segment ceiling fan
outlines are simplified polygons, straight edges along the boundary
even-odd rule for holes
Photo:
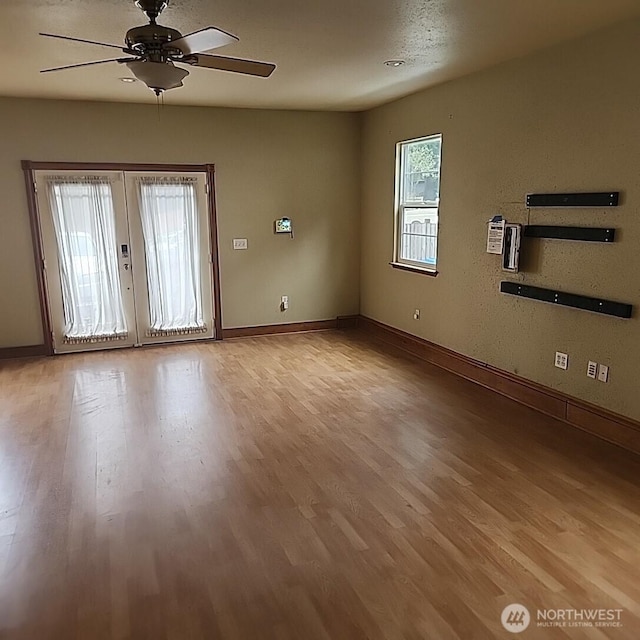
[[[149,24],[130,29],[126,34],[124,47],[117,45],[47,33],[40,33],[42,36],[85,43],[118,49],[129,56],[89,62],[41,70],[41,74],[75,68],[115,62],[126,65],[138,80],[143,81],[158,97],[163,91],[183,86],[182,80],[189,74],[188,70],[174,65],[176,63],[261,77],[269,77],[275,68],[274,64],[238,58],[213,55],[207,55],[203,53],[237,42],[237,37],[215,27],[208,27],[183,36],[179,31],[160,25],[155,21],[167,6],[170,0],[136,0],[135,4],[145,13],[149,20]]]

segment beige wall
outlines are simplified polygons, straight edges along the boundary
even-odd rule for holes
[[[636,314],[640,313],[640,92],[638,69],[639,22],[634,22],[416,94],[366,113],[363,128],[361,313],[454,350],[640,420],[640,324]],[[436,278],[394,270],[387,264],[392,257],[394,178],[394,148],[397,141],[439,132],[443,133],[442,197],[439,274]],[[530,240],[523,248],[528,266],[518,277],[504,277],[497,257],[485,253],[487,218],[500,213],[513,222],[527,223],[526,192],[594,191],[616,189],[623,191],[623,205],[613,210],[531,210],[531,224],[567,224],[617,227],[619,240],[612,245]],[[635,319],[622,320],[502,295],[498,283],[503,279],[516,279],[530,284],[636,304]],[[610,383],[604,384],[585,377],[589,359],[610,365]],[[570,354],[570,368],[566,373],[552,366],[556,349]],[[415,307],[422,310],[420,321],[411,318]]]
[[[0,335],[0,347],[36,344],[42,340],[24,183],[20,166],[20,160],[57,161],[215,163],[218,210],[224,327],[231,327],[334,318],[358,312],[359,255],[358,250],[359,198],[358,174],[359,126],[357,114],[165,107],[159,119],[156,106],[6,99],[0,99]],[[286,215],[294,220],[295,239],[273,235],[273,220]],[[248,237],[249,251],[232,251],[233,237]],[[282,294],[290,295],[290,309],[283,314],[278,307]]]
[[[616,226],[619,240],[611,245],[529,240],[524,247],[526,270],[514,278],[532,284],[640,304],[640,92],[636,65],[640,22],[634,22],[414,95],[363,114],[312,113],[166,107],[159,122],[154,106],[0,99],[0,230],[0,347],[34,344],[42,339],[20,160],[216,163],[224,326],[229,327],[331,318],[357,311],[470,356],[640,420],[640,327],[638,319],[621,320],[501,295],[499,259],[485,253],[486,220],[497,212],[516,222],[527,222],[524,197],[527,192],[620,189],[624,204],[615,210],[531,210],[531,223]],[[437,132],[444,134],[439,277],[432,278],[391,269],[395,142]],[[589,380],[584,373],[589,358],[611,366],[609,384]],[[284,215],[294,218],[296,240],[272,234],[272,220]],[[565,373],[552,366],[556,349],[570,353],[570,369]],[[248,252],[231,250],[233,237],[249,238]],[[290,295],[291,308],[285,315],[277,308],[281,294]],[[411,319],[414,308],[423,310],[419,322]]]

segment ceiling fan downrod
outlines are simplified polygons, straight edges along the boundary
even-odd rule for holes
[[[170,0],[135,0],[135,5],[145,13],[152,24],[155,24],[157,18],[167,6]]]

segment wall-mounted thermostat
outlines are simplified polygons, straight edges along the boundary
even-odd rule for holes
[[[283,217],[283,218],[276,220],[274,224],[274,232],[277,234],[289,234],[293,238],[293,231],[292,222],[290,218]]]

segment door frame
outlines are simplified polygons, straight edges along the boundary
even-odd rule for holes
[[[37,283],[44,343],[46,355],[54,355],[49,304],[45,282],[45,267],[40,218],[37,202],[35,177],[34,172],[39,170],[52,171],[141,171],[155,171],[168,173],[193,172],[205,173],[206,178],[207,200],[210,234],[214,316],[214,340],[222,340],[222,315],[217,214],[215,191],[215,164],[164,164],[110,163],[50,162],[23,160],[21,164],[24,174]]]

